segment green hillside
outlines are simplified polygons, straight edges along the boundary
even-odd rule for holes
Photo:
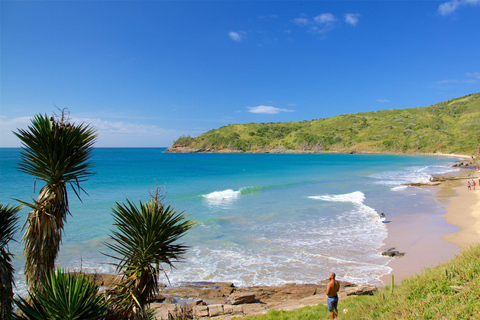
[[[281,152],[324,152],[376,152],[399,153],[446,153],[475,154],[479,153],[480,137],[480,92],[442,102],[431,106],[406,109],[396,109],[344,115],[308,121],[294,122],[233,124],[209,131],[195,138],[183,136],[176,140],[169,151],[176,152],[176,148],[183,147],[194,149],[193,151],[225,151],[266,152],[270,151]]]

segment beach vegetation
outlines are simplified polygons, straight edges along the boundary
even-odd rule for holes
[[[188,247],[178,241],[186,232],[194,226],[194,222],[186,218],[183,212],[178,212],[174,207],[164,204],[158,188],[151,200],[145,203],[140,201],[138,206],[129,200],[125,203],[118,203],[112,208],[115,228],[110,236],[110,241],[105,245],[115,253],[106,255],[118,261],[115,264],[118,272],[122,275],[122,282],[115,288],[109,292],[109,300],[117,317],[123,319],[144,319],[149,318],[148,305],[158,290],[158,277],[161,272],[165,272],[165,267],[174,267],[173,263],[181,260]]]
[[[0,319],[4,319],[6,320],[11,319],[13,307],[14,285],[14,268],[12,264],[12,260],[13,256],[9,249],[9,242],[14,240],[14,235],[18,229],[17,224],[18,217],[17,213],[21,208],[21,206],[0,205]]]
[[[390,153],[450,153],[475,154],[480,151],[480,92],[434,104],[433,106],[404,109],[394,109],[335,116],[331,118],[314,119],[310,121],[233,124],[206,132],[195,138],[181,136],[174,144],[194,149],[235,150],[247,152],[266,152],[280,147],[301,152],[367,152]]]
[[[14,319],[31,320],[45,319],[46,320],[88,320],[105,319],[108,309],[104,297],[98,294],[98,288],[90,279],[79,273],[70,273],[57,268],[56,272],[52,271],[45,279],[42,279],[42,286],[33,288],[27,300],[21,297],[15,300],[19,312],[14,315]]]
[[[47,277],[54,269],[62,238],[62,233],[67,219],[67,215],[70,214],[67,187],[70,186],[78,198],[83,190],[81,185],[92,173],[90,160],[96,138],[95,130],[89,127],[89,125],[70,123],[67,112],[63,110],[61,116],[36,115],[27,130],[19,129],[14,134],[21,140],[22,148],[18,170],[31,175],[35,177],[35,185],[39,180],[42,184],[38,197],[31,202],[18,200],[23,204],[31,209],[24,227],[25,232],[22,239],[25,243],[24,253],[26,258],[24,274],[30,288],[36,288],[45,282]]]
[[[420,273],[407,278],[400,284],[393,287],[389,285],[380,289],[371,296],[350,297],[339,302],[339,319],[383,319],[387,320],[408,319],[477,319],[480,314],[480,266],[480,245],[463,251],[453,259],[434,267],[426,268]],[[265,315],[242,318],[247,320],[294,319],[328,319],[326,314],[327,308],[323,304],[318,306],[302,308],[295,311],[270,311]],[[310,312],[314,315],[307,316]]]

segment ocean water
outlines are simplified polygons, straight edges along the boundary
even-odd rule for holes
[[[95,175],[82,185],[88,194],[82,194],[82,203],[70,191],[70,205],[72,216],[68,217],[58,262],[59,266],[77,270],[114,273],[113,261],[101,253],[109,253],[104,244],[112,228],[111,208],[117,202],[146,200],[157,185],[162,186],[166,201],[199,223],[182,240],[189,248],[184,260],[175,264],[175,269],[166,269],[170,284],[176,285],[186,281],[232,281],[238,286],[253,285],[278,285],[286,283],[315,283],[326,278],[330,271],[336,272],[340,280],[377,285],[382,285],[380,277],[390,272],[389,259],[380,255],[379,250],[388,234],[388,224],[381,223],[378,218],[379,212],[386,212],[387,218],[426,211],[441,214],[445,208],[433,198],[429,190],[403,186],[407,182],[428,181],[432,174],[441,174],[456,170],[450,166],[455,159],[424,156],[387,155],[302,154],[176,154],[164,153],[164,149],[95,149],[93,159]],[[0,149],[0,204],[15,204],[15,199],[29,200],[36,197],[41,185],[31,177],[16,170],[20,149]],[[18,293],[25,292],[21,235],[20,230],[16,237],[19,242],[11,243],[10,248],[15,255],[16,280]],[[20,228],[24,222],[28,212],[25,208],[20,215]]]

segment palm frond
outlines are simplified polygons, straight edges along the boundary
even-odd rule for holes
[[[16,319],[43,319],[88,320],[104,319],[108,308],[107,304],[102,296],[98,295],[98,287],[89,279],[82,274],[73,274],[57,269],[57,272],[51,272],[44,282],[42,282],[42,290],[34,288],[30,295],[29,301],[22,298],[14,301],[23,314]]]
[[[21,208],[21,206],[4,206],[0,203],[0,319],[10,319],[12,315],[13,299],[14,291],[13,293],[14,284],[14,269],[12,263],[12,255],[9,250],[9,242],[14,240],[14,235],[18,229],[17,224],[18,217],[17,213]]]
[[[80,194],[83,190],[80,184],[93,174],[91,167],[92,148],[96,138],[95,130],[84,124],[72,124],[67,121],[63,112],[62,117],[58,119],[44,115],[36,115],[27,130],[21,129],[14,133],[22,142],[21,159],[19,163],[18,170],[33,176],[44,183],[39,193],[38,198],[31,203],[20,201],[31,209],[24,227],[25,232],[22,238],[25,242],[25,248],[24,252],[26,257],[25,272],[26,279],[29,286],[37,286],[44,280],[47,274],[54,269],[54,263],[59,251],[64,225],[70,213],[67,188],[70,185],[76,195],[80,200]]]
[[[179,261],[189,246],[177,242],[188,230],[194,226],[194,222],[185,218],[184,212],[178,212],[172,207],[159,202],[157,197],[146,203],[139,202],[139,207],[127,199],[126,203],[116,203],[112,210],[115,229],[110,236],[111,242],[104,244],[116,254],[105,254],[117,260],[116,266],[118,271],[122,273],[124,277],[123,286],[117,293],[125,305],[124,310],[140,307],[138,312],[143,311],[148,302],[153,298],[158,286],[157,266],[160,262],[172,267],[174,262]],[[132,315],[137,313],[131,311]]]

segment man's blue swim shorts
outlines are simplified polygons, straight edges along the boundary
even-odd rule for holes
[[[336,297],[328,297],[327,299],[328,309],[330,312],[335,311],[333,310],[337,308],[338,300],[338,296],[334,296]]]

